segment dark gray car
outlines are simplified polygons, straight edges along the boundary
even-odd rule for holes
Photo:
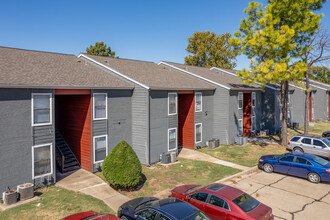
[[[327,139],[323,137],[314,136],[306,135],[297,135],[293,137],[292,137],[288,143],[288,144],[287,148],[295,152],[303,152],[316,155],[330,159],[330,141]]]

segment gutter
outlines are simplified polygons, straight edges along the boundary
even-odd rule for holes
[[[25,85],[9,84],[11,85],[4,84],[0,84],[0,88],[9,88],[32,89],[104,89],[121,90],[125,89],[132,90],[135,88],[133,87],[93,87],[75,86],[57,86],[53,85],[49,86],[45,85]]]
[[[79,54],[78,57],[79,58],[83,57],[84,58],[104,68],[124,78],[127,80],[132,82],[148,90],[151,89],[148,86],[141,83],[121,73],[101,63],[83,54]]]

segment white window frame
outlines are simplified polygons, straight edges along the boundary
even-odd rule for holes
[[[168,141],[168,149],[169,153],[171,151],[176,151],[177,150],[178,142],[177,128],[172,128],[168,129],[167,139],[168,139],[167,143]],[[176,148],[172,149],[169,149],[169,145],[170,141],[169,137],[169,133],[171,130],[175,130],[176,145]]]
[[[106,150],[106,157],[108,154],[108,136],[107,134],[105,135],[93,136],[93,164],[101,163],[105,160],[95,161],[95,142],[96,138],[106,137],[106,142],[105,146]]]
[[[103,120],[107,119],[108,115],[108,94],[106,93],[93,93],[93,102],[92,100],[93,104],[93,120]],[[105,117],[101,118],[96,118],[95,103],[95,95],[105,95]]]
[[[243,119],[238,119],[238,124],[237,128],[238,132],[238,136],[243,136],[244,127],[243,129],[244,126],[243,123]],[[240,120],[242,125],[242,126],[241,130],[240,129],[240,125],[239,127],[240,123]],[[243,131],[242,132],[242,134],[240,134],[240,131]]]
[[[243,92],[238,92],[238,100],[237,105],[238,103],[238,107],[239,111],[241,108],[242,110],[244,105],[243,100]],[[242,106],[240,109],[239,102],[241,100],[242,100]],[[239,98],[241,97],[242,99]]]
[[[52,125],[52,115],[53,109],[52,111],[53,105],[52,107],[53,94],[51,93],[32,93],[31,98],[31,112],[32,116],[31,117],[32,121],[32,125],[33,127],[35,126],[39,126]],[[45,95],[49,96],[49,103],[50,109],[49,116],[50,114],[49,118],[49,122],[43,123],[34,123],[34,96],[36,96],[37,95]]]
[[[53,144],[51,143],[46,143],[48,144],[44,144],[32,146],[32,179],[40,178],[46,176],[53,175],[53,166],[54,162],[53,153]],[[45,147],[46,146],[50,146],[50,151],[51,167],[51,172],[49,173],[37,176],[34,176],[34,149],[37,148],[41,147]]]
[[[196,123],[195,126],[195,144],[203,142],[202,141],[202,137],[203,139],[202,132],[203,128],[202,127],[202,123]],[[197,132],[196,133],[197,129],[196,129],[199,124],[201,127],[201,140],[197,142],[196,138]]]
[[[195,112],[202,112],[202,103],[203,105],[202,98],[202,92],[195,92]],[[199,94],[201,98],[201,101],[200,110],[197,110],[196,106],[197,104],[197,98],[196,98]]]
[[[175,92],[169,92],[168,95],[168,115],[175,115],[177,114],[177,110],[178,106],[176,105],[178,105],[177,98],[177,93]],[[170,113],[170,95],[175,95],[175,113]]]

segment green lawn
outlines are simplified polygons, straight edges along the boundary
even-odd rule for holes
[[[233,168],[211,163],[178,158],[179,163],[168,166],[158,165],[160,164],[153,165],[149,167],[144,166],[142,171],[145,178],[145,181],[142,187],[138,190],[128,192],[122,191],[122,193],[131,198],[134,198],[144,196],[154,196],[160,198],[164,198],[169,195],[171,190],[177,186],[185,184],[195,184],[206,185],[221,179],[227,176],[232,175],[241,171]],[[96,174],[102,178],[102,173]]]
[[[254,144],[250,143],[243,146],[235,145],[225,146],[221,146],[215,149],[209,149],[205,148],[199,149],[199,151],[210,155],[216,158],[241,165],[251,167],[256,166],[260,157],[267,154],[282,154],[288,152],[285,147],[275,144]]]
[[[39,201],[33,202],[19,206],[15,208],[0,212],[0,219],[22,219],[26,220],[43,219],[60,219],[66,216],[79,212],[92,210],[101,213],[108,213],[115,214],[113,210],[108,207],[104,202],[95,198],[91,196],[78,193],[54,186],[49,187],[41,189],[36,193],[39,193],[41,198]]]

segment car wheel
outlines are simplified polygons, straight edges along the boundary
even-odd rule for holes
[[[293,151],[299,153],[303,153],[304,152],[302,148],[298,147],[293,148]]]
[[[128,220],[127,217],[123,216],[121,216],[120,219],[124,220]]]
[[[319,183],[320,181],[320,176],[316,173],[312,173],[314,172],[310,173],[309,173],[307,177],[310,182],[315,183]]]
[[[273,171],[273,166],[271,164],[267,163],[266,162],[263,166],[263,170],[268,173],[272,173]]]

